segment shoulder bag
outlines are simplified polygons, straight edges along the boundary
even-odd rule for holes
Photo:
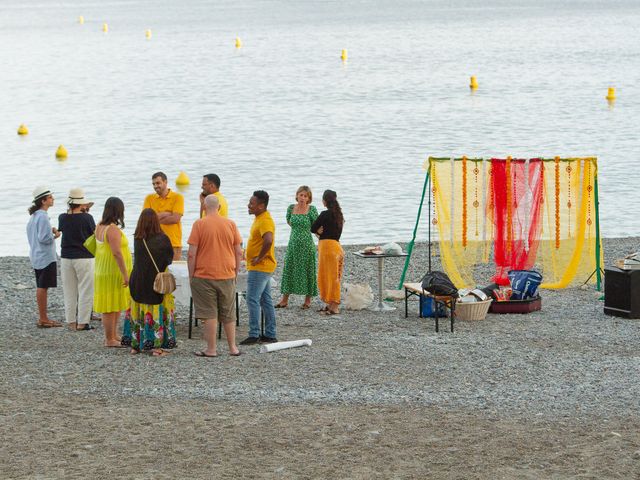
[[[160,272],[156,263],[148,247],[145,239],[142,240],[148,253],[157,272],[157,274],[154,280],[153,289],[156,293],[163,294],[170,294],[176,290],[176,281],[174,275],[170,272]]]

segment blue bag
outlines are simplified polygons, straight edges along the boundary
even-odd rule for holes
[[[511,300],[523,300],[537,297],[536,296],[537,288],[541,284],[543,276],[539,272],[531,270],[510,270],[508,274],[512,290]]]
[[[431,297],[422,297],[422,318],[434,318],[436,311],[436,304],[435,300]],[[438,302],[437,307],[438,318],[445,318],[448,316],[447,309],[443,304],[439,303]]]

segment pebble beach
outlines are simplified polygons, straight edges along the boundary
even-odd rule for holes
[[[332,318],[299,308],[303,298],[292,296],[288,309],[277,310],[278,340],[313,339],[312,346],[261,354],[258,346],[242,347],[242,357],[229,357],[224,339],[218,345],[218,358],[204,359],[193,355],[203,344],[197,327],[191,340],[187,338],[188,307],[178,306],[178,347],[168,357],[132,356],[127,349],[103,349],[101,322],[92,322],[96,330],[76,333],[65,328],[36,330],[35,284],[28,257],[0,257],[0,323],[5,336],[0,351],[0,478],[9,478],[401,478],[594,478],[640,478],[640,355],[640,321],[603,315],[603,295],[594,285],[542,292],[542,310],[525,315],[489,315],[482,321],[458,321],[452,334],[444,321],[438,334],[431,319],[419,319],[417,300],[410,301],[408,319],[404,315],[404,301],[395,301],[395,312],[343,311]],[[376,292],[376,263],[351,255],[363,245],[346,246],[344,283],[369,283]],[[640,238],[604,239],[605,265],[640,248]],[[416,244],[405,280],[416,281],[427,271],[428,245]],[[402,271],[403,258],[385,261],[386,288],[396,288]],[[61,287],[49,291],[50,318],[64,320]],[[237,339],[247,334],[247,308],[242,304]],[[278,248],[277,280],[281,272],[284,249]],[[433,269],[441,268],[434,245]]]

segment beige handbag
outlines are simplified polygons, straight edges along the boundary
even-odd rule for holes
[[[153,286],[153,290],[157,293],[162,294],[169,294],[176,290],[176,281],[174,275],[170,272],[160,272],[154,259],[146,243],[145,239],[142,240],[144,244],[157,272],[154,282]]]

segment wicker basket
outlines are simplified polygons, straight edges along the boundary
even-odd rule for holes
[[[471,321],[476,320],[484,320],[492,303],[492,299],[484,301],[472,302],[465,303],[461,302],[456,303],[455,310],[455,315],[458,320],[467,320]]]

